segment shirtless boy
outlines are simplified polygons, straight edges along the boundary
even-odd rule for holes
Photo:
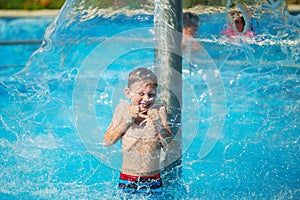
[[[128,85],[124,91],[126,96],[130,101],[129,103],[125,102],[119,103],[114,112],[112,120],[104,136],[104,145],[109,146],[114,144],[120,139],[122,144],[123,161],[120,176],[119,188],[123,189],[126,192],[134,193],[135,192],[145,192],[150,193],[162,191],[162,181],[160,175],[160,152],[162,148],[166,147],[173,136],[167,124],[167,114],[165,106],[161,105],[155,105],[156,92],[157,86],[157,77],[151,70],[144,68],[136,68],[129,74]]]

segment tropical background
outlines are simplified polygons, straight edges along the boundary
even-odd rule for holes
[[[0,0],[0,9],[24,9],[29,10],[50,9],[59,9],[63,5],[66,0]],[[106,7],[113,4],[120,5],[118,4],[126,3],[127,5],[131,5],[132,8],[136,8],[140,5],[147,4],[152,0],[90,0],[90,1],[96,3],[94,4],[98,4],[99,7]],[[213,6],[224,5],[224,1],[227,1],[225,0],[213,0],[215,1],[207,0],[183,0],[183,4],[184,8],[192,7],[192,6],[200,4],[205,5]],[[300,0],[287,0],[285,1],[289,4],[300,4]]]

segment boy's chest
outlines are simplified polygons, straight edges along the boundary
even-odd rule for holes
[[[157,132],[154,125],[149,123],[141,127],[141,126],[136,125],[136,124],[129,127],[129,128],[123,136],[122,139],[122,147],[126,150],[130,151],[134,149],[135,150],[141,151],[145,150],[146,152],[150,152],[157,149],[159,145],[159,141]]]

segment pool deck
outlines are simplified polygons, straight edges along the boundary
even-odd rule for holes
[[[47,16],[54,16],[58,14],[59,10],[38,10],[34,11],[22,10],[0,10],[0,17],[30,17]],[[292,12],[296,11],[300,11],[300,5],[295,5],[291,4],[293,5],[288,5],[288,10]]]
[[[293,5],[288,5],[288,10],[291,11],[300,11],[300,5],[296,5],[292,4]]]
[[[31,17],[48,16],[54,16],[58,14],[59,10],[38,10],[34,11],[22,10],[0,10],[0,17]]]

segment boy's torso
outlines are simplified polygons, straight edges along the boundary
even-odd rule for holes
[[[134,123],[130,126],[126,132],[122,137],[123,164],[122,169],[123,172],[133,175],[150,175],[157,174],[159,171],[160,154],[161,148],[160,143],[157,132],[155,126],[148,120],[140,126]]]

